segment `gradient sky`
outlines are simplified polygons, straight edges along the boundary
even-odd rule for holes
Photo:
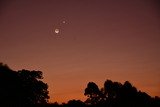
[[[26,69],[33,70],[39,70],[43,71],[44,77],[44,81],[48,83],[50,95],[50,102],[56,102],[54,101],[63,102],[72,99],[79,99],[83,100],[87,98],[83,94],[88,82],[92,81],[97,83],[101,89],[105,80],[108,79],[115,81],[123,82],[127,80],[134,84],[139,89],[146,92],[152,96],[160,96],[160,20],[160,9],[158,0],[0,0],[0,62],[6,63],[14,70]],[[58,35],[54,33],[55,28],[60,28],[60,32]],[[64,20],[66,23],[62,23]]]

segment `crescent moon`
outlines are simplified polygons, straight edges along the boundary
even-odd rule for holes
[[[61,31],[59,29],[55,29],[55,33],[57,34]]]

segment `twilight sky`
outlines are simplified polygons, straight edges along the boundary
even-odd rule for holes
[[[108,79],[121,82],[128,80],[132,83],[139,89],[153,96],[160,96],[160,20],[160,9],[158,0],[0,0],[0,62],[6,63],[14,70],[26,69],[33,70],[39,70],[43,71],[44,77],[44,81],[48,83],[50,95],[50,102],[56,102],[54,101],[63,102],[72,99],[79,99],[83,100],[86,98],[83,94],[88,82],[92,81],[97,83],[101,89],[105,80]],[[59,33],[55,35],[54,30],[59,28]]]

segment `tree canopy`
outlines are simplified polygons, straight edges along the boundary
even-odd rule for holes
[[[49,98],[48,93],[48,85],[42,81],[41,80],[43,79],[42,72],[40,71],[34,71],[24,70],[15,71],[11,70],[8,66],[1,63],[0,64],[0,105],[7,105],[12,107],[13,106],[23,106],[32,105],[43,104],[47,103]]]
[[[104,86],[100,89],[97,84],[93,82],[89,82],[84,90],[84,95],[87,96],[87,100],[83,102],[83,101],[72,99],[67,102],[68,103],[59,104],[55,102],[54,104],[48,103],[49,96],[48,95],[48,85],[42,81],[43,77],[43,75],[41,71],[37,71],[33,70],[32,71],[23,69],[21,70],[15,71],[9,68],[6,64],[0,63],[0,107],[30,107],[34,106],[47,107],[160,107],[160,97],[156,96],[157,97],[152,97],[146,93],[139,90],[128,81],[123,82],[125,83],[116,82],[107,79],[104,83]]]
[[[124,84],[122,84],[118,82],[114,82],[110,80],[106,80],[104,83],[104,87],[99,91],[98,86],[93,82],[89,82],[85,91],[84,95],[85,95],[89,98],[86,100],[87,104],[92,105],[98,107],[156,107],[160,106],[160,99],[158,96],[157,99],[153,98],[146,93],[139,90],[139,91],[128,81],[124,82]],[[91,91],[86,91],[86,90],[90,90]],[[95,99],[96,97],[96,101]],[[159,102],[158,100],[159,98]]]

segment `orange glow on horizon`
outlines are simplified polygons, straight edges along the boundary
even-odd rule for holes
[[[88,82],[94,81],[101,89],[106,79],[123,83],[127,81],[131,82],[138,89],[147,93],[152,96],[160,96],[160,28],[159,5],[155,0],[117,0],[116,2],[112,0],[34,0],[24,0],[8,1],[2,0],[0,10],[0,54],[0,61],[8,65],[11,69],[16,70],[26,69],[31,70],[39,70],[43,72],[44,80],[49,86],[50,102],[67,102],[68,100],[77,99],[85,100],[86,98],[83,94]],[[56,35],[54,29],[58,29]]]

